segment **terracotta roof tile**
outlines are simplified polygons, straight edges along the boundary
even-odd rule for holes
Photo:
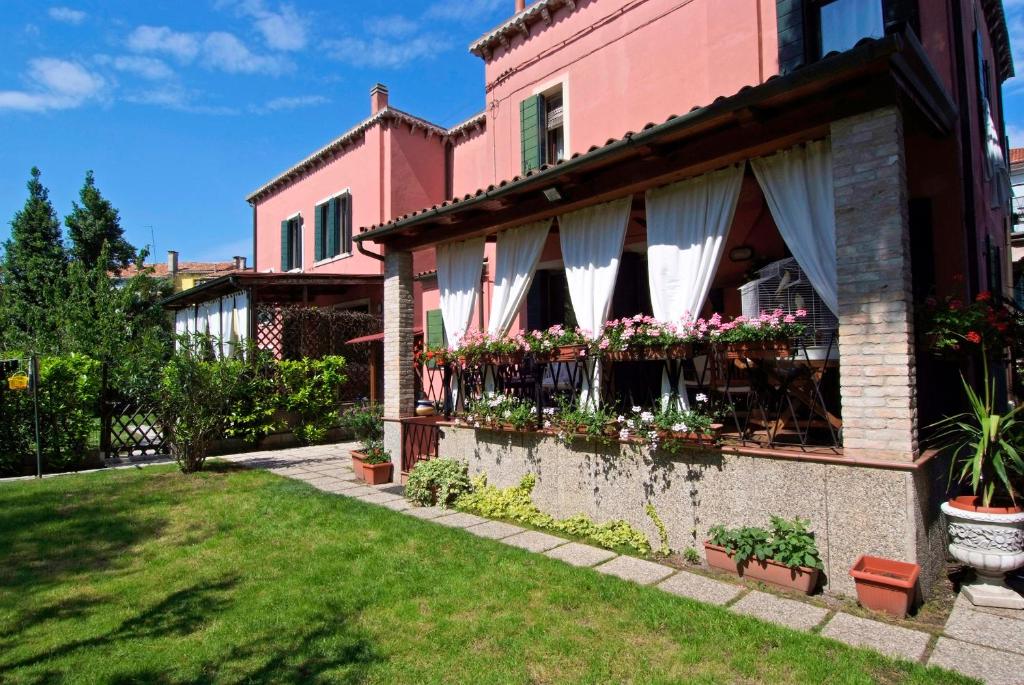
[[[1024,163],[1024,148],[1011,148],[1009,152],[1010,152],[1010,163],[1013,164]]]

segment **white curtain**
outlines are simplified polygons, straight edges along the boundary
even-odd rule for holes
[[[489,320],[487,330],[491,335],[503,335],[508,332],[519,310],[533,279],[539,259],[549,233],[551,223],[550,219],[502,231],[498,234],[496,246],[496,264]]]
[[[220,345],[221,354],[228,359],[232,356],[236,340],[235,329],[235,321],[234,296],[227,296],[220,299],[221,306],[220,327],[222,334]]]
[[[243,345],[243,354],[245,351],[245,344],[248,340],[249,332],[249,305],[247,292],[241,292],[235,296],[235,311],[236,315],[235,320],[237,335],[237,343]]]
[[[220,300],[214,300],[206,303],[208,324],[208,331],[212,338],[212,345],[215,357],[220,357],[220,343],[222,339],[220,307]]]
[[[189,321],[192,315],[192,308],[190,307],[187,309],[178,310],[175,315],[175,335],[180,336],[189,333]],[[176,347],[179,346],[177,340],[175,343]]]
[[[479,294],[482,266],[484,255],[485,238],[481,237],[464,241],[439,245],[436,249],[437,273],[442,317],[449,345],[457,344],[470,327],[475,302]]]
[[[596,338],[607,319],[615,284],[633,197],[626,198],[572,212],[559,217],[560,242],[570,297],[578,325]],[[585,374],[581,402],[598,404],[600,400],[600,386],[599,367],[588,361],[589,373]],[[588,375],[593,377],[594,386],[599,391],[591,393]]]
[[[1007,207],[1009,202],[1010,190],[1009,174],[999,134],[996,128],[990,107],[986,98],[985,102],[986,128],[986,178],[991,182],[990,203],[990,208],[995,209]]]
[[[646,192],[649,285],[653,314],[656,319],[674,323],[698,317],[707,297],[723,251],[729,229],[732,223],[743,179],[745,165],[734,166]],[[677,388],[672,388],[666,370],[663,374],[662,385],[663,399],[676,393],[684,409],[688,404],[682,377]]]
[[[751,165],[764,192],[773,217],[786,244],[818,294],[833,313],[838,315],[838,294],[832,159],[829,140],[812,142],[766,157],[751,160]]]

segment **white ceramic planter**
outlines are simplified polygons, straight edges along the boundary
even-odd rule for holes
[[[975,512],[957,508],[946,502],[940,506],[947,518],[950,539],[949,552],[957,560],[974,568],[977,578],[975,583],[963,587],[962,592],[974,605],[1019,609],[1024,609],[1024,598],[1005,584],[1005,574],[1024,566],[1024,513],[1004,514]]]

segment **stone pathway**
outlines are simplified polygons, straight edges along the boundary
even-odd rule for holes
[[[698,601],[724,606],[732,611],[799,630],[808,630],[853,646],[873,649],[891,656],[955,670],[991,685],[1024,685],[1024,611],[974,608],[961,594],[941,636],[936,639],[929,633],[833,611],[795,599],[789,599],[634,557],[622,556],[610,551],[450,509],[413,507],[403,498],[401,485],[367,486],[353,474],[349,452],[355,444],[340,444],[233,455],[218,458],[299,480],[325,492],[350,497],[508,544],[580,567],[591,567],[597,571]]]

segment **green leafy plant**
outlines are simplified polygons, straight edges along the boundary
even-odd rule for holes
[[[648,502],[645,507],[645,512],[655,526],[658,532],[660,542],[660,546],[656,552],[659,556],[668,556],[671,551],[669,545],[669,536],[665,525],[652,503]]]
[[[603,406],[597,407],[590,404],[578,405],[574,398],[567,396],[558,397],[558,408],[554,411],[547,415],[552,427],[556,430],[560,441],[569,446],[577,436],[583,435],[589,438],[609,440],[618,434],[617,419],[616,414],[609,408]]]
[[[366,403],[346,410],[341,416],[340,427],[351,431],[357,440],[381,440],[383,436],[383,405]]]
[[[701,557],[697,549],[689,545],[683,552],[683,557],[686,562],[691,565],[699,565],[701,562]]]
[[[941,420],[934,426],[939,429],[936,438],[939,445],[953,450],[949,476],[951,484],[966,485],[974,495],[981,498],[983,506],[990,506],[993,500],[1007,500],[1016,507],[1024,485],[1024,461],[1021,454],[1024,444],[1024,424],[1017,418],[1024,405],[1020,404],[1003,413],[996,412],[996,390],[989,376],[987,358],[984,354],[984,387],[980,396],[962,376],[961,380],[971,410]]]
[[[785,565],[791,568],[804,567],[819,569],[823,568],[813,533],[808,530],[809,521],[797,518],[790,521],[774,515],[771,519],[772,527],[770,531],[759,527],[743,527],[730,529],[720,525],[712,527],[709,532],[709,539],[712,544],[723,547],[732,555],[738,564],[743,564],[752,558],[761,561],[771,560]]]
[[[419,462],[411,470],[405,490],[405,496],[410,500],[423,506],[435,505],[446,508],[460,496],[469,491],[471,487],[467,463],[445,458],[438,458]]]
[[[384,449],[383,441],[375,439],[364,440],[359,450],[364,454],[364,463],[374,465],[388,463],[392,462],[391,453]]]
[[[598,524],[585,514],[579,514],[563,519],[557,519],[539,510],[532,500],[532,492],[536,484],[536,475],[527,473],[516,487],[501,488],[488,484],[486,476],[481,475],[473,479],[471,490],[458,498],[455,505],[458,509],[489,518],[503,519],[587,540],[606,548],[628,550],[641,555],[648,555],[651,551],[650,544],[645,535],[623,520],[614,520]]]
[[[166,440],[181,470],[187,474],[201,470],[209,453],[211,442],[222,435],[225,429],[232,399],[237,393],[244,371],[244,362],[232,359],[206,360],[206,350],[209,344],[209,336],[199,334],[192,336],[181,336],[179,348],[172,356],[163,370],[158,397],[160,417]]]
[[[278,429],[278,422],[275,418],[280,401],[276,362],[267,351],[257,349],[252,344],[244,356],[250,361],[242,375],[235,395],[232,399],[225,430],[225,435],[230,438],[238,438],[249,444],[255,444],[262,438]]]
[[[283,389],[282,408],[296,415],[297,419],[289,422],[289,427],[300,440],[308,444],[319,442],[324,439],[328,430],[338,425],[339,419],[340,392],[347,379],[345,372],[345,359],[340,356],[326,356],[319,359],[305,358],[297,360],[283,360],[278,363],[281,384]]]

